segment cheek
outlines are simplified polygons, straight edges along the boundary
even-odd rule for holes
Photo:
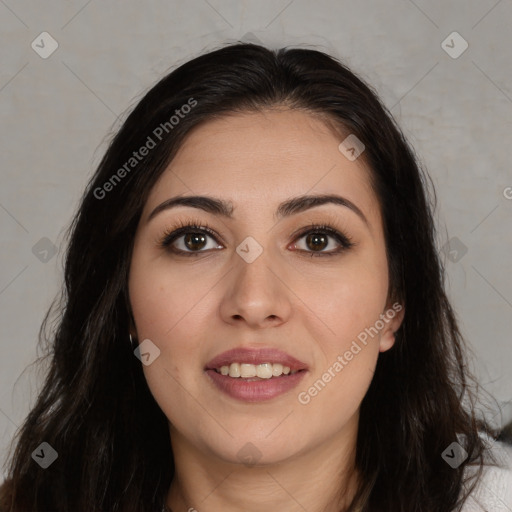
[[[154,339],[165,345],[176,336],[176,332],[190,326],[191,319],[201,313],[202,302],[206,293],[216,284],[214,278],[192,269],[185,271],[177,265],[173,265],[163,258],[153,261],[146,261],[142,258],[134,257],[130,271],[129,288],[130,300],[139,337]]]
[[[309,279],[303,276],[301,294],[307,294],[307,306],[315,312],[318,318],[311,321],[317,324],[315,338],[319,349],[310,377],[301,385],[299,402],[311,411],[316,410],[319,418],[325,416],[322,411],[336,409],[338,418],[332,421],[337,425],[344,422],[357,410],[372,380],[379,353],[380,330],[375,327],[385,306],[388,287],[388,276],[385,258],[379,257],[376,252],[369,258],[362,257],[349,260],[336,271],[329,271],[328,278],[315,279],[315,286],[308,289]],[[322,428],[322,423],[319,419],[317,427]],[[313,332],[314,326],[310,324],[309,329]]]
[[[134,252],[128,284],[130,300],[139,340],[150,339],[160,350],[160,356],[151,364],[142,368],[149,387],[155,399],[168,418],[176,420],[173,415],[180,410],[180,404],[189,403],[190,395],[186,392],[195,388],[194,380],[201,368],[204,335],[210,333],[208,329],[208,313],[205,308],[211,308],[208,293],[219,279],[191,269],[185,272],[179,265],[172,265],[164,256],[154,260],[147,259],[145,254]]]
[[[348,260],[335,269],[330,268],[325,275],[316,275],[313,279],[306,274],[302,274],[296,284],[297,294],[303,298],[308,308],[317,315],[322,334],[320,338],[327,352],[339,351],[346,349],[347,345],[369,327],[374,325],[385,306],[388,287],[388,275],[385,261],[378,260],[370,261],[362,257]]]
[[[329,272],[329,279],[318,280],[313,292],[309,292],[307,305],[319,315],[315,325],[322,331],[315,338],[320,349],[309,379],[300,389],[304,392],[302,404],[310,403],[311,409],[317,410],[320,418],[325,410],[336,408],[338,415],[337,422],[343,422],[354,413],[359,406],[372,380],[379,353],[380,330],[375,327],[385,306],[388,286],[386,265],[376,261],[370,263],[361,259],[349,262],[337,272]],[[317,428],[322,426],[320,420]]]
[[[307,421],[310,432],[316,432],[323,436],[327,437],[339,431],[355,417],[371,383],[379,352],[367,347],[361,347],[361,351],[349,361],[341,354],[341,360],[334,359],[329,366],[323,368],[298,390],[297,400],[299,404],[299,412]]]
[[[187,390],[194,390],[193,376],[197,373],[200,364],[199,343],[194,333],[193,315],[197,313],[196,309],[201,297],[201,290],[197,289],[193,281],[188,281],[180,274],[168,266],[165,270],[161,264],[134,259],[130,274],[129,286],[130,300],[136,325],[139,341],[149,338],[160,350],[160,355],[148,366],[143,365],[142,369],[150,391],[162,411],[173,424],[180,424],[183,404],[190,404],[190,396]]]

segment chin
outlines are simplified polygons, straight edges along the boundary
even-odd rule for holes
[[[250,467],[277,464],[285,461],[298,455],[302,448],[299,442],[283,431],[280,435],[267,434],[272,430],[265,429],[264,431],[244,431],[238,435],[233,432],[233,438],[226,439],[225,437],[213,445],[209,442],[209,449],[213,455],[228,463],[235,464],[241,464]]]

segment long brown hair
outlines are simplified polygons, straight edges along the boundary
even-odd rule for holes
[[[162,509],[174,472],[167,420],[150,393],[139,362],[127,342],[130,317],[127,280],[135,231],[149,191],[170,162],[188,132],[200,124],[228,113],[261,110],[282,104],[320,115],[346,133],[353,133],[366,145],[364,155],[382,211],[390,276],[390,295],[405,306],[405,317],[392,350],[380,354],[373,381],[361,405],[356,464],[364,480],[349,510],[396,512],[446,512],[458,510],[471,488],[463,470],[471,463],[481,468],[485,448],[478,432],[487,426],[475,415],[464,343],[444,288],[444,269],[435,244],[435,193],[430,196],[428,175],[423,170],[404,136],[374,90],[338,60],[322,52],[306,49],[283,49],[272,51],[256,44],[230,44],[186,62],[158,82],[133,109],[111,143],[90,182],[71,225],[65,264],[65,288],[44,319],[39,338],[49,342],[50,367],[38,399],[16,436],[7,482],[3,489],[3,509],[10,512],[33,511],[119,511],[154,512]],[[30,457],[40,442],[48,442],[58,453],[58,460],[44,470]],[[441,458],[445,449],[459,439],[470,456],[454,469]],[[150,136],[156,146],[132,168],[126,166],[135,151],[147,143]],[[45,334],[50,312],[57,309],[60,315],[55,330]],[[191,106],[175,125],[169,119],[186,104]]]

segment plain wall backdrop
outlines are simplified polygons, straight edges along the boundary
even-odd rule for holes
[[[0,110],[1,116],[0,159],[0,226],[2,259],[0,269],[0,463],[5,460],[9,443],[35,400],[43,373],[31,364],[37,356],[37,336],[43,317],[62,284],[63,238],[87,182],[101,158],[109,140],[139,98],[166,73],[191,58],[235,40],[251,40],[272,47],[295,46],[319,49],[340,59],[375,88],[400,125],[434,181],[438,198],[438,249],[446,262],[448,291],[457,312],[462,330],[475,354],[474,366],[483,388],[496,396],[503,415],[495,404],[487,416],[497,425],[512,419],[512,166],[510,157],[512,121],[512,0],[398,0],[376,1],[314,0],[272,0],[108,1],[92,0],[54,1],[0,0]]]

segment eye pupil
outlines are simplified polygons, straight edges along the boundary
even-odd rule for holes
[[[206,235],[199,233],[187,233],[184,238],[184,242],[187,247],[192,250],[197,250],[202,249],[206,241]]]
[[[315,251],[324,249],[327,243],[327,238],[325,235],[317,233],[312,233],[307,236],[306,242],[309,246],[310,242],[312,242],[313,248]]]

